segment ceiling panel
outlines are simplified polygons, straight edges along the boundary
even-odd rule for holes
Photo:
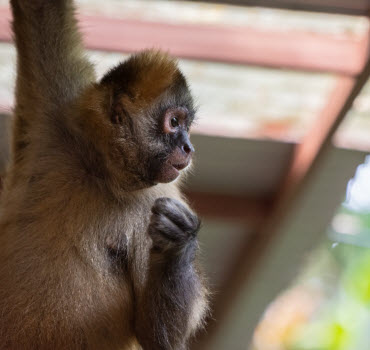
[[[324,105],[336,82],[335,76],[331,74],[264,68],[251,66],[189,60],[180,60],[180,65],[188,79],[199,107],[198,116],[194,131],[202,134],[243,138],[270,139],[291,142],[298,142],[314,121]],[[9,44],[0,44],[0,108],[5,109],[13,105],[13,94],[15,75],[15,64],[16,59],[14,47]],[[89,56],[96,66],[98,76],[102,76],[107,70],[128,56],[122,54],[90,51]]]

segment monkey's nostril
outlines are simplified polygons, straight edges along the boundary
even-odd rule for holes
[[[182,148],[183,150],[186,154],[190,154],[190,153],[194,152],[194,149],[192,145],[188,143],[185,143]]]

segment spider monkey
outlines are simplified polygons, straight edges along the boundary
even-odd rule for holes
[[[195,115],[194,103],[185,78],[177,66],[176,61],[164,53],[151,50],[132,55],[129,59],[110,70],[100,81],[96,80],[93,67],[84,56],[72,0],[11,0],[14,34],[17,51],[17,75],[11,156],[0,204],[0,350],[107,349],[183,350],[187,348],[188,340],[202,324],[207,310],[207,292],[197,259],[199,220],[186,203],[175,180],[189,168],[194,150],[189,138],[189,129]]]

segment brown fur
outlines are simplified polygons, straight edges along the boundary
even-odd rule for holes
[[[4,185],[0,206],[0,350],[93,349],[139,349],[136,319],[145,317],[152,302],[142,300],[147,286],[151,241],[147,233],[152,208],[156,199],[161,197],[182,198],[176,183],[153,185],[144,175],[144,165],[150,161],[151,154],[147,149],[159,149],[160,143],[149,133],[154,120],[142,111],[149,110],[157,111],[175,100],[189,102],[189,97],[181,92],[187,88],[175,62],[166,55],[158,52],[147,52],[133,57],[125,66],[137,73],[130,77],[112,71],[100,83],[96,83],[93,69],[83,56],[80,37],[76,29],[72,0],[11,0],[14,18],[13,26],[18,54],[16,97],[13,131],[12,155]],[[185,344],[186,340],[200,325],[206,308],[205,290],[196,272],[197,286],[184,313],[186,328],[181,332],[184,339],[175,339],[164,349],[174,349],[175,344]],[[125,119],[120,126],[114,125],[110,118],[118,113],[120,121],[129,115],[130,123]],[[153,349],[160,348],[153,338]],[[145,148],[139,145],[147,139]]]

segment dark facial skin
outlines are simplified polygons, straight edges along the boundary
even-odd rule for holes
[[[181,170],[185,169],[191,162],[192,156],[194,149],[190,141],[188,131],[188,110],[184,107],[175,107],[167,110],[160,126],[160,131],[166,135],[169,144],[171,144],[171,150],[165,161],[161,166],[155,180],[159,183],[167,183],[175,180],[179,175]]]

